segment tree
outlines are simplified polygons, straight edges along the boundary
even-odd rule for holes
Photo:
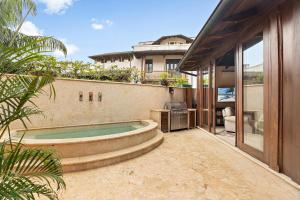
[[[4,133],[8,134],[9,140],[4,142],[0,143],[0,199],[34,199],[39,196],[44,196],[50,199],[58,199],[57,191],[65,188],[65,184],[62,178],[62,168],[58,158],[54,152],[43,149],[26,149],[22,147],[21,141],[16,144],[12,142],[10,134],[10,127],[11,123],[18,120],[22,122],[25,128],[27,123],[30,122],[30,115],[39,114],[43,112],[33,103],[33,99],[43,92],[43,87],[50,86],[50,96],[55,96],[55,91],[53,86],[54,78],[51,72],[44,63],[46,56],[43,54],[49,52],[56,50],[60,50],[66,54],[67,52],[63,43],[51,37],[34,36],[36,37],[22,35],[19,31],[26,18],[29,14],[36,15],[36,6],[33,0],[0,0],[0,131],[0,139],[3,139]],[[34,76],[23,76],[34,69],[38,73]],[[8,75],[12,73],[16,75]],[[25,11],[25,16],[22,15]]]

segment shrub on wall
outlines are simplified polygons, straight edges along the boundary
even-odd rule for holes
[[[108,81],[125,82],[130,82],[132,77],[132,71],[134,71],[130,68],[119,68],[116,66],[112,66],[109,68],[104,68],[100,66],[79,61],[74,61],[76,62],[58,63],[57,67],[58,71],[57,70],[58,76],[65,77],[81,79],[96,80]]]
[[[176,77],[175,76],[175,80],[174,85],[178,87],[182,87],[186,85],[188,85],[188,79],[184,77],[180,76]]]
[[[84,61],[58,61],[55,57],[49,56],[45,56],[44,59],[40,60],[39,63],[30,63],[30,66],[26,66],[28,70],[25,74],[34,75],[40,75],[47,72],[48,74],[50,71],[52,75],[58,77],[94,80],[110,81],[121,82],[131,82],[132,80],[136,83],[139,82],[139,75],[136,68],[119,68],[116,65],[109,68],[104,68],[101,66],[93,64],[82,62]]]

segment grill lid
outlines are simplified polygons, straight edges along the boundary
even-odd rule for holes
[[[187,106],[185,102],[167,102],[164,107],[166,107],[164,108],[172,111],[173,110],[186,110],[187,108]]]

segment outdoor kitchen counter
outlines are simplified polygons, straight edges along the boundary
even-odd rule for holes
[[[163,132],[170,132],[170,110],[164,109],[152,109],[150,113],[150,118],[154,121],[158,123],[158,128]]]
[[[151,112],[170,112],[170,110],[164,109],[152,109]]]
[[[170,132],[171,125],[169,124],[171,123],[170,110],[166,109],[152,109],[150,113],[150,118],[154,121],[158,123],[158,128],[163,132]],[[195,109],[189,108],[188,110],[187,108],[188,114],[188,120],[187,118],[188,129],[197,127],[196,126],[196,113],[197,109]]]

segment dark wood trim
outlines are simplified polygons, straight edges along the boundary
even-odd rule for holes
[[[208,116],[207,123],[208,127],[207,127],[209,132],[213,132],[211,131],[212,125],[212,79],[211,81],[212,73],[212,62],[208,67],[208,86],[207,90],[208,89],[207,93],[208,97],[208,113],[207,118]]]
[[[201,76],[200,75],[200,70],[197,70],[197,112],[198,120],[198,124],[201,128],[201,95],[200,80]]]
[[[203,75],[203,70],[201,66],[199,70],[200,75],[199,84],[199,100],[200,104],[199,115],[200,121],[199,126],[202,127],[203,127],[203,104],[204,106],[203,97],[203,78],[202,73]]]
[[[240,89],[239,85],[241,84],[239,77],[242,77],[238,74],[240,74],[240,70],[238,66],[240,65],[239,60],[240,62],[240,50],[239,52],[240,45],[236,45],[235,49],[234,47],[235,59],[235,83],[236,93],[235,110],[236,122],[235,126],[236,130],[235,139],[235,146],[238,147],[239,141],[239,137],[237,133],[240,132],[240,128],[238,118],[239,120],[240,112],[239,114],[240,107],[239,109],[240,104],[240,100],[239,99],[241,95],[240,94]]]
[[[269,90],[270,88],[269,101],[269,111],[270,123],[268,127],[269,129],[269,139],[268,137],[269,145],[269,149],[267,150],[268,154],[268,162],[271,168],[276,171],[279,171],[279,136],[280,122],[279,118],[281,112],[280,103],[280,76],[281,72],[282,64],[280,60],[281,58],[279,48],[282,42],[280,38],[281,38],[280,33],[280,18],[277,12],[275,12],[270,15],[270,27],[268,31],[268,39],[269,41],[267,50],[268,50],[267,54],[268,58],[269,74],[270,79],[269,83],[270,85]]]
[[[271,72],[272,68],[271,67],[271,63],[269,59],[270,57],[270,33],[269,35],[270,29],[270,24],[269,22],[264,26],[263,33],[263,45],[264,43],[263,50],[263,58],[264,78],[264,87],[263,92],[264,100],[263,104],[264,114],[263,113],[264,119],[264,142],[263,159],[261,159],[264,163],[269,163],[270,153],[269,149],[270,147],[270,136],[271,138],[270,129],[270,112],[271,90],[272,83],[270,82],[272,81]]]
[[[253,7],[251,8],[236,14],[226,17],[223,21],[232,22],[236,23],[237,22],[246,20],[258,14],[257,7]]]
[[[278,95],[279,97],[278,110],[279,108],[278,123],[278,163],[279,171],[282,171],[283,165],[283,31],[282,20],[282,16],[278,14],[277,16],[278,40],[278,52],[279,74],[279,78],[278,76],[279,82],[279,89],[278,87],[279,92]]]
[[[242,59],[242,53],[243,51],[242,44],[239,44],[236,49],[236,72],[237,70],[236,85],[237,89],[236,90],[237,94],[236,105],[236,124],[237,128],[236,131],[237,145],[240,149],[242,147],[243,139],[243,94],[243,83],[242,79],[243,75],[242,64],[243,66]]]

